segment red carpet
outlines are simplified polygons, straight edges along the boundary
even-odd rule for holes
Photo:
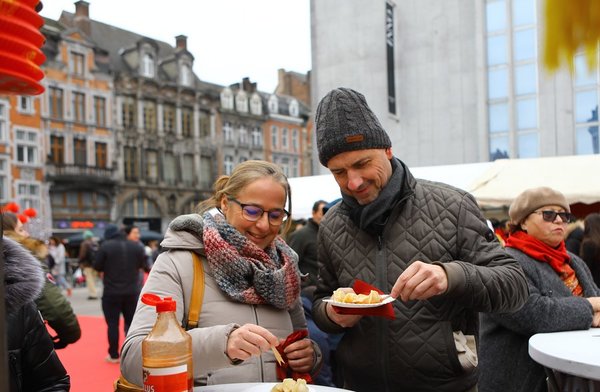
[[[76,392],[84,391],[89,392],[108,392],[113,391],[113,382],[118,378],[119,372],[119,364],[114,364],[108,363],[104,360],[108,353],[107,327],[103,317],[85,316],[78,316],[79,323],[82,331],[82,335],[79,341],[64,348],[56,351],[71,378],[71,391]],[[120,344],[123,344],[123,333],[122,320],[121,318],[120,335]]]

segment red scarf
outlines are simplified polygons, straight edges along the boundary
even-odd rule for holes
[[[505,243],[506,247],[511,247],[519,250],[538,261],[548,263],[575,296],[583,296],[583,290],[578,280],[575,272],[570,265],[570,257],[567,252],[564,241],[562,241],[557,248],[553,248],[541,241],[522,231],[518,231],[509,235]]]

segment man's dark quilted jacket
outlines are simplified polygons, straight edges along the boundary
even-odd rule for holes
[[[453,331],[461,331],[466,335],[478,335],[478,312],[509,312],[519,309],[527,300],[528,288],[522,269],[516,261],[506,254],[486,224],[472,196],[447,185],[414,179],[409,171],[405,169],[402,200],[394,209],[381,236],[376,238],[361,230],[350,220],[347,206],[343,202],[330,209],[320,226],[318,244],[320,279],[313,308],[315,321],[322,330],[333,333],[346,332],[336,351],[338,366],[342,369],[345,387],[357,391],[466,391],[477,383],[477,371],[465,371],[460,365],[453,338]],[[325,313],[325,304],[321,300],[340,287],[351,287],[355,279],[361,279],[389,293],[397,279],[410,263],[417,260],[442,264],[448,276],[448,291],[444,294],[425,301],[394,302],[395,321],[377,317],[364,317],[352,328],[344,329],[331,321]]]

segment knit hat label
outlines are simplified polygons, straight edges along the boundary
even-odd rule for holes
[[[351,143],[362,142],[364,139],[364,135],[360,134],[356,135],[347,136],[346,139],[345,137],[347,143]]]

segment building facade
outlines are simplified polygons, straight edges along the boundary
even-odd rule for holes
[[[565,69],[549,74],[542,65],[544,20],[542,0],[504,0],[450,1],[421,0],[403,1],[381,0],[365,3],[359,0],[336,0],[324,2],[311,0],[311,11],[313,68],[311,74],[312,101],[316,104],[329,90],[341,86],[354,88],[363,93],[392,138],[394,153],[412,166],[418,166],[481,162],[502,158],[521,158],[598,153],[598,122],[597,111],[599,87],[598,69],[586,70],[583,53],[576,57],[574,74]]]

